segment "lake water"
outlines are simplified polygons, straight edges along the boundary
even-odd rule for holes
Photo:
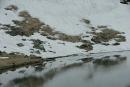
[[[70,64],[72,65],[66,67],[64,64],[64,66],[59,68],[59,67],[48,69],[47,69],[40,67],[31,67],[25,68],[25,67],[18,69],[14,71],[9,71],[5,72],[0,75],[0,87],[130,87],[130,53],[129,51],[127,52],[123,52],[107,53],[97,54],[93,55],[94,58],[98,58],[106,56],[110,56],[112,57],[115,55],[119,55],[127,57],[127,60],[121,63],[116,65],[104,66],[94,65],[92,62],[83,64],[79,62],[79,63]],[[52,65],[53,67],[53,64]]]

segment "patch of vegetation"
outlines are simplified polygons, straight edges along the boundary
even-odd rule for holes
[[[45,36],[49,36],[49,35],[53,36],[57,34],[58,32],[55,31],[48,25],[44,26],[42,26],[41,31],[41,35]]]
[[[80,36],[76,35],[78,36],[67,35],[67,34],[56,31],[54,31],[49,25],[47,26],[43,26],[41,29],[42,33],[41,31],[41,35],[46,36],[47,36],[48,39],[55,40],[57,40],[55,39],[65,41],[72,42],[80,42],[82,40]],[[59,37],[54,37],[57,36]]]
[[[81,49],[85,49],[87,51],[93,50],[93,45],[92,47],[93,44],[89,41],[86,42],[81,45],[77,47]]]
[[[30,18],[31,16],[28,12],[24,10],[24,11],[19,12],[19,16],[25,18]]]
[[[115,41],[120,42],[125,42],[126,41],[126,37],[121,35],[117,35],[115,38]]]
[[[102,32],[97,32],[93,33],[94,35],[92,39],[91,40],[96,43],[109,42],[111,40],[117,39],[115,40],[118,41],[122,42],[126,41],[125,36],[123,36],[122,37],[121,32],[110,29],[104,29],[102,30],[100,31]]]
[[[45,36],[49,39],[53,40],[57,40],[57,39],[59,40],[71,42],[79,42],[81,41],[81,37],[77,35],[78,36],[67,35],[67,34],[56,31],[55,31],[48,25],[46,25],[37,18],[32,17],[27,11],[21,11],[19,14],[19,16],[25,18],[22,20],[15,20],[11,21],[15,24],[15,26],[7,25],[5,25],[4,29],[8,30],[5,32],[9,34],[12,36],[20,35],[21,36],[30,36],[34,34],[32,33],[39,32],[41,33],[41,35]],[[54,36],[58,36],[57,38]]]
[[[46,51],[43,44],[43,41],[42,41],[38,39],[31,39],[32,42],[33,40],[33,48],[44,51],[45,52]]]
[[[9,30],[7,31],[5,32],[9,34],[12,36],[20,35],[21,36],[29,36],[36,32],[40,32],[39,31],[42,25],[44,25],[44,23],[43,23],[37,18],[33,18],[28,12],[24,11],[23,11],[19,13],[19,16],[24,18],[22,19],[24,20],[12,20],[12,22],[16,25],[13,26],[9,25],[5,25],[4,29]]]
[[[71,42],[81,42],[81,40],[82,40],[80,36],[77,36],[67,35],[63,33],[62,33],[60,34],[59,35],[59,40]]]

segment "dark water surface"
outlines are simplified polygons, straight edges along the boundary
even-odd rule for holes
[[[94,65],[92,62],[83,64],[79,63],[75,63],[70,65],[71,66],[65,66],[61,68],[54,68],[44,72],[44,69],[40,67],[28,67],[28,71],[27,68],[23,68],[15,71],[9,71],[1,74],[0,77],[0,87],[130,87],[130,52],[121,52],[119,53],[112,53],[98,54],[94,55],[95,58],[99,58],[105,56],[109,56],[113,57],[115,55],[119,55],[127,57],[127,61],[125,61],[121,63],[116,65],[104,66]]]

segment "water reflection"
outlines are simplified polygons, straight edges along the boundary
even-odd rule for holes
[[[42,77],[30,76],[29,77],[17,78],[11,81],[10,82],[6,87],[40,87],[43,83],[44,85],[44,79]]]
[[[123,62],[115,64],[115,65],[108,66],[100,65],[96,65],[92,63],[94,62],[84,63],[76,63],[65,66],[61,68],[56,68],[52,69],[45,73],[42,73],[42,71],[44,71],[43,67],[37,66],[39,67],[35,67],[35,71],[41,72],[40,75],[31,75],[19,78],[16,78],[10,81],[8,81],[10,82],[3,87],[68,87],[79,87],[80,84],[80,87],[130,87],[128,84],[129,84],[130,79],[129,75],[130,71],[129,67],[130,63],[130,61],[128,58],[127,62]],[[100,58],[112,58],[117,57],[117,55],[113,55],[111,56],[105,56]],[[66,83],[68,82],[66,81],[69,80],[69,78],[71,82]],[[129,55],[125,56],[122,57],[129,57]]]
[[[79,67],[84,64],[82,63],[76,63],[72,64],[65,66],[60,69],[57,68],[49,70],[49,71],[45,73],[41,76],[29,76],[21,78],[16,78],[12,80],[5,86],[3,87],[43,87],[44,85],[44,83],[49,82],[47,81],[51,80],[57,75],[63,72],[73,68]]]

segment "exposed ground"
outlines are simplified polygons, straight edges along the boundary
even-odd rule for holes
[[[33,56],[35,55],[28,56],[23,54],[17,53],[12,53],[8,54],[5,52],[0,52],[0,70],[3,70],[12,68],[16,68],[21,66],[25,66],[35,64],[35,65],[38,64],[42,64],[43,62],[43,60],[39,57]]]

